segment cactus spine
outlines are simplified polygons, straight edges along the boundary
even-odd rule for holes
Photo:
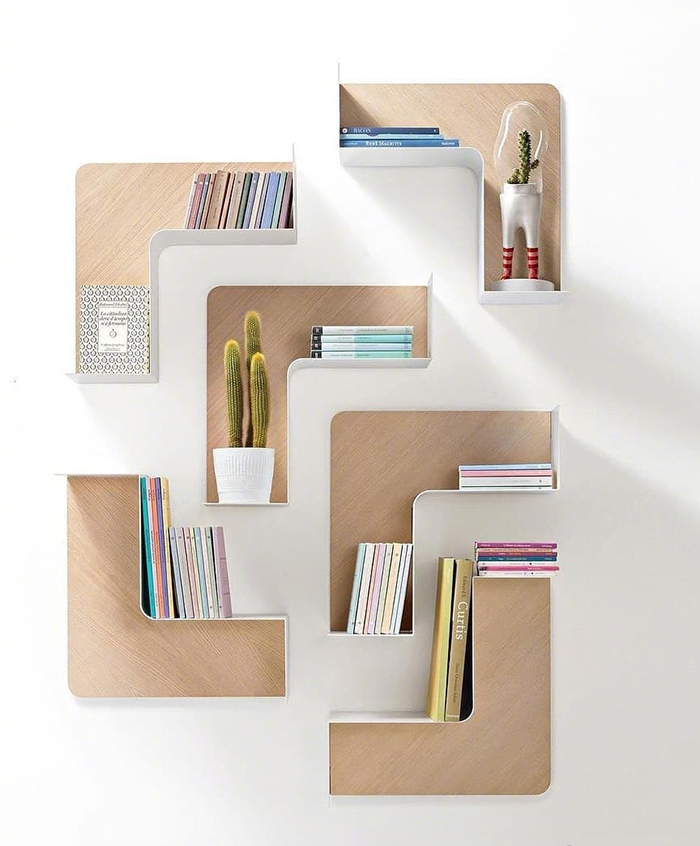
[[[261,352],[261,323],[259,313],[252,311],[246,313],[244,321],[244,333],[246,364],[249,394],[249,413],[246,437],[246,446],[252,446],[254,438],[253,425],[253,416],[252,411],[253,407],[252,390],[252,368],[251,370],[252,359],[255,354]]]
[[[518,145],[519,167],[514,170],[510,178],[507,180],[508,184],[525,184],[529,183],[530,173],[539,166],[539,159],[531,160],[531,138],[528,130],[522,130],[518,136]]]
[[[262,353],[257,352],[252,355],[250,374],[250,414],[253,432],[252,441],[252,447],[266,447],[269,421],[269,389],[265,359]]]
[[[242,447],[243,399],[241,371],[240,350],[238,342],[234,340],[228,340],[225,346],[224,361],[228,423],[228,439],[229,447]]]
[[[247,372],[249,408],[247,433],[244,443],[243,436],[243,388],[241,352],[238,342],[230,339],[225,345],[224,360],[228,423],[228,439],[229,447],[266,447],[270,412],[269,387],[265,359],[261,352],[261,323],[259,314],[252,311],[246,314],[244,323],[245,343],[245,360]]]

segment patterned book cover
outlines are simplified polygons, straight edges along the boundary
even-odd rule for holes
[[[148,286],[116,285],[84,286],[80,290],[79,373],[117,374],[148,374],[150,370],[150,314],[149,291]]]

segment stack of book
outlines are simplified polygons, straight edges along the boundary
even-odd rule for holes
[[[439,127],[383,127],[361,126],[345,126],[340,128],[340,138],[339,142],[341,148],[361,147],[459,147],[459,139],[445,137],[440,131]]]
[[[536,463],[530,464],[459,465],[459,490],[468,490],[490,488],[494,489],[503,488],[532,488],[544,490],[552,488],[552,463]]]
[[[440,558],[438,562],[438,573],[432,656],[426,710],[427,716],[436,721],[457,721],[467,718],[471,712],[473,701],[472,657],[470,615],[472,590],[472,577],[476,574],[475,561],[468,559]]]
[[[557,563],[558,553],[556,543],[526,542],[522,543],[500,542],[476,542],[475,547],[475,558],[479,576],[500,577],[515,577],[526,576],[547,577],[553,575],[560,570]]]
[[[216,619],[232,617],[232,611],[223,527],[171,527],[168,479],[142,476],[140,480],[141,504],[140,510],[142,606],[145,613],[153,619]]]
[[[400,543],[360,543],[358,548],[347,628],[348,634],[399,634],[411,568],[412,544]]]
[[[215,173],[199,173],[193,178],[184,223],[185,229],[280,229],[293,227],[293,205],[292,201],[293,177],[292,172],[249,172],[239,171],[232,173],[221,170]]]
[[[336,359],[370,359],[393,358],[412,358],[413,326],[313,326],[311,336],[311,358]]]

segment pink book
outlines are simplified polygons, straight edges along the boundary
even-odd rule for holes
[[[232,610],[228,570],[227,563],[225,545],[224,531],[221,526],[212,527],[212,536],[214,549],[215,569],[219,610],[219,614],[221,618],[229,618],[233,617]]]
[[[460,477],[464,478],[477,477],[481,478],[500,477],[544,477],[553,475],[551,470],[539,471],[541,470],[517,470],[507,471],[501,470],[493,471],[471,470],[461,470]]]
[[[372,575],[372,579],[370,591],[370,597],[368,601],[368,614],[365,618],[365,623],[363,631],[364,634],[373,634],[376,622],[378,602],[387,544],[385,543],[377,544],[378,550]]]
[[[557,543],[546,543],[524,542],[520,543],[504,542],[478,542],[474,545],[477,549],[488,548],[507,548],[511,549],[526,548],[551,549],[557,549]]]
[[[493,571],[516,572],[550,571],[557,571],[560,569],[558,565],[536,564],[523,566],[511,565],[499,565],[483,564],[485,565],[479,565],[479,571]]]
[[[291,225],[289,220],[292,200],[292,192],[293,188],[292,184],[293,178],[293,174],[290,172],[287,177],[284,190],[281,208],[278,225],[278,228],[289,228]]]
[[[186,228],[190,229],[194,229],[201,198],[206,173],[199,173],[197,176],[197,180],[190,210],[190,213]]]

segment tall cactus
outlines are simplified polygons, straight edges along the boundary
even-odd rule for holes
[[[255,354],[261,352],[261,323],[259,314],[253,310],[246,313],[244,321],[244,332],[246,364],[249,394],[249,406],[250,410],[248,420],[246,439],[246,446],[252,446],[254,437],[252,409],[253,405],[252,396],[252,368],[251,370],[252,359]]]
[[[243,405],[242,379],[241,374],[240,348],[238,342],[234,340],[228,340],[225,346],[224,363],[228,424],[228,437],[229,447],[242,447]]]
[[[507,180],[508,184],[525,184],[529,183],[530,173],[539,166],[539,159],[531,160],[531,138],[528,130],[522,130],[518,136],[518,147],[519,167],[514,170],[510,178]]]
[[[269,389],[265,359],[262,353],[256,351],[251,358],[250,383],[250,415],[253,433],[252,446],[262,448],[266,447],[269,421]]]

